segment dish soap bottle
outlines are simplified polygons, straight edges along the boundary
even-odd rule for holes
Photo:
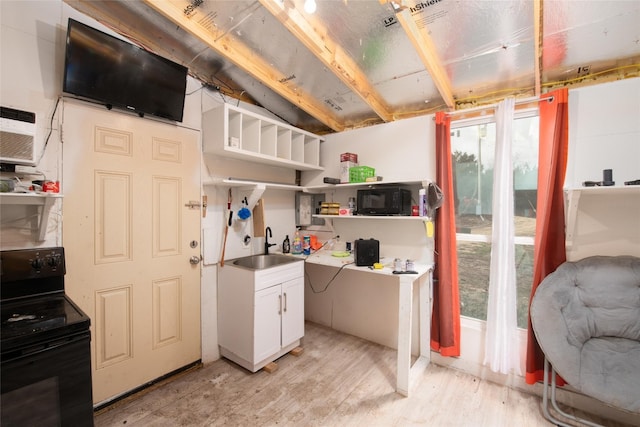
[[[293,243],[292,253],[295,254],[302,254],[302,243],[298,229],[296,229],[296,230]]]
[[[290,253],[290,241],[288,236],[287,234],[282,244],[282,251],[285,255],[286,254]]]

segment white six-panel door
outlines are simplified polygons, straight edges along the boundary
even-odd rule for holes
[[[197,131],[101,108],[66,99],[63,114],[63,240],[67,262],[66,289],[69,296],[91,317],[93,392],[94,403],[104,402],[168,373],[200,359],[200,264],[189,263],[200,259],[200,209],[184,206],[200,200],[200,151]]]

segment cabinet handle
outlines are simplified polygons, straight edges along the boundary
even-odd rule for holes
[[[282,314],[282,297],[283,296],[279,295],[279,307],[278,314]]]
[[[284,293],[284,310],[285,314],[287,310],[287,295],[288,294]]]

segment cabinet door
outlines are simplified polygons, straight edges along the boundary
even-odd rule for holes
[[[255,292],[255,299],[254,336],[254,364],[279,352],[281,348],[280,342],[282,302],[281,286],[278,285]]]
[[[284,347],[299,339],[304,336],[304,278],[300,277],[283,283],[282,288],[283,307],[282,314],[282,346]]]

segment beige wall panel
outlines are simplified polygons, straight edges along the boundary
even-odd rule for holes
[[[182,145],[180,141],[175,141],[158,138],[154,136],[153,141],[153,152],[152,156],[153,160],[168,161],[179,163],[183,162],[182,161]]]
[[[183,318],[181,297],[182,293],[182,281],[180,277],[174,277],[154,281],[153,286],[153,344],[154,348],[170,344],[181,340],[182,330],[182,326],[181,319]]]
[[[133,155],[133,143],[132,145],[133,137],[132,133],[98,126],[95,126],[95,151],[105,153],[118,155],[131,156]]]
[[[132,358],[132,286],[126,286],[121,288],[105,290],[96,292],[95,338],[96,342],[96,365],[98,369],[103,368],[128,359]]]
[[[132,220],[132,178],[130,174],[105,171],[96,171],[94,195],[95,205],[95,256],[96,264],[119,262],[131,260],[132,248],[131,224]]]
[[[181,225],[181,208],[180,204],[182,199],[181,192],[182,183],[179,178],[153,176],[152,180],[153,196],[153,257],[179,255],[181,250],[180,245],[182,228]]]

